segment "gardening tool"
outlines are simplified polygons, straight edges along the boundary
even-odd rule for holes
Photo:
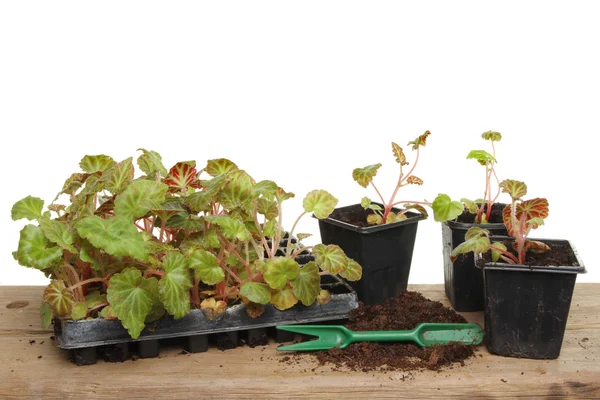
[[[342,349],[355,342],[414,342],[423,347],[439,344],[447,344],[453,342],[468,345],[476,345],[482,342],[484,333],[481,327],[476,324],[442,323],[422,323],[412,330],[398,331],[352,331],[341,325],[278,325],[277,329],[308,335],[318,336],[317,339],[290,345],[278,347],[278,351],[301,351],[324,350],[338,347]]]

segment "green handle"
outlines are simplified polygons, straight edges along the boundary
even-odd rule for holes
[[[361,331],[353,332],[351,336],[351,342],[369,341],[372,342],[405,341],[410,341],[420,343],[420,342],[416,328],[412,330],[404,331]]]

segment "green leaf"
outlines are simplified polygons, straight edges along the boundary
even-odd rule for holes
[[[157,321],[163,317],[166,313],[166,309],[160,302],[156,302],[153,308],[144,320],[145,324],[151,323]]]
[[[313,254],[315,257],[315,261],[320,269],[331,274],[338,274],[346,269],[349,261],[346,255],[339,246],[330,244],[330,245],[319,244],[313,247]]]
[[[41,318],[41,328],[44,329],[48,329],[52,323],[53,314],[52,309],[45,301],[41,302],[40,310]]]
[[[210,223],[218,226],[225,237],[230,240],[237,239],[241,241],[249,241],[251,236],[244,223],[237,219],[235,219],[228,215],[220,215],[216,216],[212,215],[206,215],[204,218]]]
[[[65,285],[64,281],[60,280],[53,280],[44,291],[43,295],[43,299],[52,309],[54,314],[58,317],[65,317],[70,316],[73,307],[75,303],[75,300],[73,294]]]
[[[483,228],[477,227],[471,227],[465,234],[465,240],[469,240],[474,238],[478,238],[482,236],[489,236],[490,234],[489,230]]]
[[[544,224],[544,220],[542,218],[536,217],[537,218],[532,218],[526,222],[526,223],[530,229],[536,229]]]
[[[354,180],[360,185],[365,188],[367,187],[372,180],[376,175],[378,169],[383,165],[379,163],[373,165],[369,165],[363,168],[358,168],[354,169],[352,175]]]
[[[107,301],[106,296],[106,295],[101,293],[97,290],[95,290],[88,292],[88,293],[85,297],[85,302],[88,309],[91,309]]]
[[[513,200],[517,200],[521,198],[526,195],[527,191],[527,187],[525,183],[519,181],[507,179],[500,183],[500,187],[504,193],[508,193]]]
[[[448,195],[444,194],[439,194],[434,200],[432,204],[432,208],[434,212],[434,220],[437,222],[443,222],[454,219],[463,213],[464,207],[463,203],[456,201],[452,201]]]
[[[113,165],[103,174],[102,179],[105,183],[105,186],[107,190],[114,194],[118,194],[122,193],[133,179],[134,177],[134,168],[132,162],[132,157],[131,157]]]
[[[192,283],[188,266],[189,261],[179,252],[170,252],[164,257],[163,261],[165,273],[159,282],[159,287],[160,299],[167,311],[177,319],[181,318],[190,313],[190,290]]]
[[[115,320],[119,318],[110,305],[105,307],[100,311],[99,316],[100,318],[108,320]]]
[[[502,137],[501,133],[494,131],[489,130],[491,131],[487,131],[482,134],[482,138],[486,140],[495,141],[500,141]]]
[[[277,225],[277,220],[275,219],[271,219],[264,225],[263,230],[263,235],[267,237],[273,237],[276,235]]]
[[[98,251],[89,241],[83,239],[81,250],[80,248],[79,256],[82,261],[89,263],[94,270],[98,271],[102,271],[103,265],[94,255],[95,252]]]
[[[219,266],[219,261],[215,255],[205,250],[197,250],[190,254],[190,267],[195,271],[196,277],[206,284],[213,285],[221,282],[226,278],[223,269]]]
[[[269,220],[277,217],[279,213],[277,203],[274,201],[268,200],[265,198],[259,198],[256,203],[258,213],[263,215]]]
[[[378,225],[382,223],[383,221],[383,219],[381,215],[377,214],[369,214],[367,217],[367,224],[370,225]]]
[[[87,155],[82,158],[79,164],[82,170],[88,173],[103,172],[113,165],[115,162],[111,157],[104,155],[95,155],[93,156]]]
[[[368,196],[367,198],[366,196],[361,199],[361,206],[366,210],[370,208],[372,203],[372,201]]]
[[[428,215],[427,209],[421,205],[419,204],[404,204],[403,207],[404,209],[415,210],[419,212],[421,214],[427,217]]]
[[[399,213],[397,214],[393,212],[390,212],[386,218],[386,224],[392,223],[395,222],[402,221],[407,219],[407,216],[403,214]]]
[[[298,241],[301,241],[309,237],[313,236],[312,234],[306,233],[298,233],[296,236]]]
[[[163,203],[160,209],[155,209],[151,210],[153,214],[157,215],[160,219],[166,221],[173,216],[180,213],[187,213],[187,210],[185,206],[182,202],[178,200],[180,198],[171,198]]]
[[[195,250],[202,250],[210,248],[220,248],[220,242],[218,237],[213,227],[205,232],[199,232],[193,233],[187,236],[183,241],[180,246],[180,250],[185,254],[189,254]]]
[[[293,292],[293,289],[288,285],[283,288],[276,290],[277,289],[272,290],[271,299],[271,303],[279,310],[283,311],[292,307],[298,302],[298,299]]]
[[[322,289],[317,297],[317,302],[322,305],[328,304],[330,302],[332,295],[328,290]]]
[[[61,192],[59,192],[54,200],[55,201],[60,195],[64,193],[70,195],[74,194],[87,180],[90,174],[84,173],[73,173],[64,183]]]
[[[271,296],[271,290],[267,284],[256,282],[244,282],[240,287],[240,295],[245,297],[252,302],[260,304],[266,304],[270,302]]]
[[[357,281],[361,279],[362,275],[362,269],[361,265],[357,262],[349,258],[348,264],[345,270],[339,273],[339,275],[349,281]]]
[[[166,227],[170,229],[184,229],[188,231],[201,231],[204,227],[204,218],[196,215],[191,215],[186,212],[184,212],[175,215],[169,218],[166,223]]]
[[[179,162],[171,168],[167,176],[163,181],[166,184],[172,189],[177,190],[187,190],[188,187],[199,187],[199,182],[197,176],[196,165],[196,161],[187,161],[185,162]]]
[[[313,212],[315,216],[319,219],[323,219],[328,217],[333,211],[338,203],[338,199],[325,190],[313,190],[307,194],[303,201],[303,207],[306,212]]]
[[[473,159],[477,160],[480,164],[484,166],[491,162],[497,162],[497,160],[492,155],[487,152],[483,150],[473,150],[467,155],[467,159]]]
[[[281,187],[277,187],[277,192],[275,196],[276,200],[280,203],[288,199],[296,197],[295,196],[295,194],[291,192],[285,192]]]
[[[144,153],[137,158],[137,163],[140,168],[149,178],[153,179],[157,177],[165,177],[168,173],[162,162],[162,158],[159,153],[150,150],[150,151],[141,148],[137,150]]]
[[[165,198],[168,188],[165,184],[159,182],[147,180],[138,180],[131,183],[115,200],[115,215],[135,219],[142,217],[147,214],[150,210],[156,209],[160,209],[162,204],[165,202]]]
[[[189,207],[193,212],[211,212],[211,206],[214,201],[214,193],[209,192],[205,190],[201,190],[193,193],[184,198],[185,205]]]
[[[27,196],[14,204],[11,210],[11,216],[14,221],[24,218],[30,221],[41,217],[41,212],[43,208],[44,202],[42,199],[35,197]]]
[[[226,174],[232,171],[238,170],[237,164],[227,159],[221,158],[219,159],[213,159],[208,161],[205,171],[211,176],[215,177],[219,175]]]
[[[299,265],[294,259],[283,257],[275,257],[266,261],[265,270],[263,276],[265,281],[272,289],[281,289],[287,284],[288,280],[294,279],[298,276],[300,269]]]
[[[62,248],[74,254],[78,253],[76,249],[72,246],[74,239],[68,227],[63,223],[57,220],[52,220],[43,218],[39,220],[39,225],[44,234],[49,241],[58,245]]]
[[[498,250],[492,249],[491,252],[491,258],[492,262],[497,262],[502,254],[503,253]],[[490,246],[497,248],[507,251],[507,247],[501,242],[495,242]]]
[[[255,194],[254,187],[255,183],[251,176],[242,170],[237,170],[230,172],[227,176],[228,182],[221,190],[218,197],[219,201],[225,209],[229,210],[240,207],[244,207],[248,205],[248,203],[255,199]]]
[[[412,150],[417,150],[419,146],[426,146],[426,140],[429,135],[430,135],[430,131],[426,131],[426,132],[418,137],[414,140],[408,143],[408,145],[413,145]]]
[[[257,183],[254,187],[255,196],[261,196],[265,199],[269,200],[273,200],[276,196],[278,187],[276,183],[272,181],[268,180],[264,180]]]
[[[488,235],[469,235],[468,231],[465,237],[466,240],[455,248],[453,250],[451,254],[452,259],[456,258],[460,254],[471,252],[480,253],[484,253],[489,250],[490,246],[490,241]],[[481,229],[475,227],[473,229]],[[467,236],[469,237],[467,240]]]
[[[113,275],[109,282],[109,286],[107,292],[107,298],[113,310],[116,314],[133,339],[137,339],[144,328],[146,316],[150,314],[159,300],[159,292],[157,279],[153,277],[149,278],[143,278],[141,272],[134,268],[127,268],[120,273]]]
[[[59,246],[50,245],[41,228],[33,225],[27,225],[20,231],[20,238],[17,253],[17,260],[21,265],[41,270],[51,267],[56,261],[60,260],[63,254],[63,250]]]
[[[396,143],[392,141],[392,147],[393,153],[397,162],[402,166],[408,165],[408,162],[406,161],[406,157],[404,153],[402,148]]]
[[[114,256],[128,256],[146,262],[148,258],[143,237],[132,222],[127,217],[113,217],[105,220],[97,216],[91,216],[80,220],[76,225],[76,229],[80,236],[86,239],[94,246],[102,249]]]
[[[313,304],[320,292],[320,279],[319,270],[316,264],[311,261],[302,267],[297,277],[289,282],[293,290],[294,295],[306,306]]]
[[[86,318],[88,309],[86,303],[82,302],[76,302],[73,306],[70,317],[73,320],[80,320]]]
[[[474,202],[470,200],[465,198],[461,198],[460,201],[463,202],[469,213],[474,214],[476,214],[478,209],[478,205]]]

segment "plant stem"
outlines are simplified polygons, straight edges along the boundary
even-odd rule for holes
[[[64,264],[66,269],[67,275],[74,283],[73,285],[74,285],[78,284],[80,280],[78,275],[74,268],[68,263],[66,261]],[[77,289],[73,292],[78,301],[84,301],[83,290],[79,287],[76,286],[75,289]]]
[[[258,220],[258,213],[257,208],[255,205],[253,215],[254,213],[254,218],[255,226],[261,239],[262,244],[267,253],[268,258],[272,258],[273,254],[264,236],[263,230],[262,229]]]
[[[272,254],[276,254],[276,246],[279,246],[281,239],[282,216],[282,206],[281,202],[278,201],[277,205],[278,207],[277,226],[276,235],[275,233],[275,238],[272,238]],[[290,235],[287,240],[291,239]]]
[[[229,241],[219,232],[217,232],[222,244],[223,244],[227,247],[229,251],[235,255],[242,264],[244,264],[247,270],[250,279],[252,280],[253,275],[249,264],[245,259],[240,256],[233,246],[230,241]]]
[[[149,269],[145,271],[144,276],[145,278],[149,278],[152,275],[156,275],[161,277],[164,276],[165,272],[163,271],[158,270],[154,269]]]
[[[92,278],[82,281],[80,281],[73,285],[68,288],[68,289],[73,290],[77,288],[79,288],[85,285],[96,282],[100,282],[105,283],[105,278],[101,278],[100,277],[96,278]]]
[[[490,249],[497,251],[501,254],[502,252],[501,257],[507,257],[511,259],[512,260],[507,262],[512,263],[519,263],[519,261],[517,257],[516,257],[511,253],[505,250],[494,246],[490,246]]]
[[[292,253],[291,258],[293,258],[295,259],[298,255],[304,251],[306,251],[311,249],[315,246],[306,246],[308,247],[299,248],[294,252]]]
[[[426,205],[430,205],[433,203],[429,202],[424,202],[426,201],[421,202],[404,200],[403,201],[399,201],[391,205],[391,207],[393,207],[400,204],[404,203],[417,204]]]
[[[87,315],[89,315],[94,311],[98,309],[109,305],[109,303],[108,302],[104,302],[102,303],[97,305],[88,310],[88,311]]]
[[[307,212],[302,212],[304,213],[301,213],[294,223],[289,233],[289,235],[286,247],[285,254],[287,256],[291,255],[290,254],[290,248],[292,236],[298,223],[303,216],[307,214]]]
[[[385,208],[386,204],[384,199],[383,198],[383,197],[378,189],[375,185],[373,181],[371,181],[371,184],[372,186],[375,190],[379,196],[382,204]]]
[[[191,302],[198,308],[200,308],[200,302],[198,290],[200,281],[198,278],[194,278],[194,283],[192,288],[191,289]]]
[[[223,261],[219,260],[219,264],[223,269],[229,273],[231,277],[233,277],[239,284],[243,283],[243,281],[226,265]]]

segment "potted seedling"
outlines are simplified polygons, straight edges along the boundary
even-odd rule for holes
[[[490,142],[491,148],[491,153],[484,150],[471,150],[466,159],[474,159],[485,168],[485,183],[483,193],[483,197],[477,200],[461,199],[465,207],[463,212],[456,219],[443,222],[442,227],[445,291],[450,302],[455,310],[466,312],[483,310],[483,275],[475,268],[473,260],[473,252],[463,254],[453,260],[450,256],[453,249],[464,242],[466,233],[472,226],[484,228],[494,235],[506,236],[507,232],[502,219],[502,211],[507,204],[495,203],[500,194],[499,180],[496,171],[496,152],[495,143],[502,139],[500,132],[488,131],[481,134],[482,138]]]
[[[323,246],[315,248],[316,260],[300,267],[295,259],[303,252],[299,243],[290,243],[288,252],[282,258],[271,251],[264,257],[255,241],[264,242],[265,230],[277,238],[281,233],[281,201],[294,195],[284,192],[271,181],[256,182],[228,160],[212,160],[204,170],[215,175],[214,179],[203,181],[194,161],[179,162],[168,171],[163,165],[160,154],[143,149],[137,163],[144,175],[136,178],[132,158],[117,162],[105,155],[85,156],[80,163],[82,170],[69,176],[57,198],[44,210],[44,200],[29,196],[17,202],[11,212],[13,220],[26,219],[37,222],[22,228],[15,258],[21,265],[43,271],[52,281],[44,291],[41,309],[43,326],[48,327],[54,319],[57,338],[63,348],[83,348],[91,351],[75,353],[76,363],[83,364],[95,362],[95,345],[122,344],[137,339],[141,356],[149,347],[158,350],[156,339],[177,336],[243,329],[240,325],[273,326],[285,318],[272,309],[262,309],[263,304],[272,303],[280,310],[289,309],[300,300],[306,308],[302,315],[320,320],[332,316],[341,317],[357,304],[350,297],[339,301],[347,306],[328,311],[329,304],[336,303],[331,293],[321,290],[321,275],[341,273],[349,279],[360,279],[360,266],[336,249]],[[323,216],[332,211],[338,201],[326,191],[312,191],[304,201],[305,210]],[[262,213],[265,224],[252,227],[250,222]],[[118,349],[122,358],[128,358],[127,346]],[[309,307],[319,299],[318,307]]]
[[[380,203],[374,202],[369,197],[363,197],[362,203],[335,209],[330,216],[319,221],[322,243],[339,245],[350,257],[360,263],[363,268],[363,278],[355,285],[360,300],[367,304],[379,304],[388,298],[394,297],[406,290],[417,230],[417,223],[428,216],[426,205],[433,208],[435,221],[453,219],[463,211],[463,204],[450,199],[447,195],[441,194],[433,202],[408,200],[399,196],[402,188],[409,185],[423,185],[423,180],[413,174],[418,163],[421,147],[425,146],[430,132],[426,132],[407,144],[417,153],[411,167],[401,146],[392,142],[392,150],[396,161],[399,165],[399,176],[390,198],[386,201],[374,180],[378,170],[383,165],[379,163],[355,169],[352,174],[354,180],[364,188],[371,186],[377,195]]]
[[[500,183],[502,191],[508,193],[513,201],[503,209],[503,218],[509,237],[491,237],[490,232],[480,227],[473,227],[466,233],[466,240],[453,250],[452,257],[469,252],[475,253],[475,263],[483,269],[484,283],[486,345],[490,352],[503,356],[542,359],[554,359],[559,356],[577,274],[585,272],[585,268],[575,249],[568,240],[532,239],[528,238],[530,231],[542,225],[548,214],[548,202],[545,198],[523,199],[527,192],[527,187],[522,181],[506,180]]]

